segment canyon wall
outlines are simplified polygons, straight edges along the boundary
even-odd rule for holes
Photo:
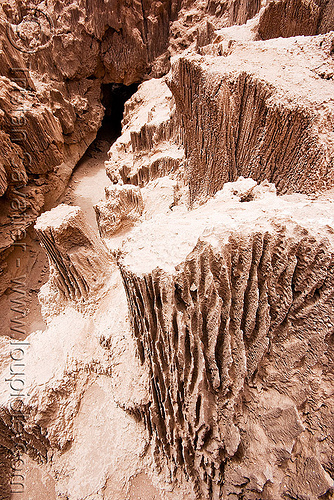
[[[172,77],[169,84],[176,102],[177,112],[181,118],[184,135],[184,143],[189,169],[191,199],[210,196],[223,187],[225,182],[236,180],[240,175],[261,181],[266,179],[275,183],[280,193],[294,192],[311,193],[328,189],[333,185],[333,108],[332,103],[333,81],[333,34],[318,37],[300,38],[268,42],[233,42],[220,56],[221,45],[219,41],[207,47],[211,57],[195,56],[180,58],[173,66]]]
[[[0,243],[0,255],[2,260],[1,293],[7,288],[9,280],[5,275],[6,263],[4,259],[17,239],[21,239],[44,207],[51,207],[63,192],[73,169],[94,139],[101,125],[104,112],[102,104],[101,83],[121,83],[127,86],[148,76],[160,76],[168,71],[170,66],[168,50],[169,24],[176,16],[180,7],[180,2],[166,0],[162,2],[136,2],[129,4],[117,1],[107,5],[103,2],[67,2],[51,1],[46,4],[36,1],[28,5],[24,2],[2,2],[0,7],[1,29],[0,37],[2,45],[0,56],[0,69],[2,77],[0,103],[1,149],[3,156],[0,173],[1,238]],[[32,8],[36,7],[39,32],[31,35],[28,31]]]
[[[321,0],[306,2],[302,0],[298,1],[285,0],[281,1],[270,1],[260,16],[258,31],[259,37],[262,39],[297,36],[300,35],[315,35],[327,32],[333,30],[334,14],[333,9],[334,5],[332,0],[327,1]]]
[[[175,105],[172,95],[163,79],[153,79],[140,86],[136,93],[125,105],[125,115],[122,125],[122,134],[112,146],[108,153],[108,159],[105,164],[108,177],[114,183],[120,182],[133,184],[142,187],[154,179],[165,176],[172,172],[176,172],[182,165],[184,157],[184,150],[180,123],[176,114]]]
[[[1,31],[0,152],[1,251],[4,256],[32,223],[49,260],[50,278],[38,293],[46,328],[30,335],[27,342],[14,344],[7,335],[0,338],[0,495],[7,500],[13,483],[13,466],[24,460],[27,492],[33,498],[81,500],[151,500],[244,500],[329,500],[334,494],[333,445],[333,295],[334,39],[331,1],[139,1],[34,2],[50,31],[21,38],[19,51]],[[109,151],[105,169],[110,180],[105,199],[95,206],[100,236],[88,226],[79,207],[61,205],[39,216],[61,194],[75,165],[95,136],[103,117],[101,84],[128,84],[145,80],[125,105],[122,132]],[[1,16],[16,25],[26,12],[25,2],[7,1],[0,5]]]

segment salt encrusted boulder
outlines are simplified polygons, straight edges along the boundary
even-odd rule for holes
[[[267,179],[274,182],[280,193],[293,192],[312,193],[330,188],[334,184],[333,167],[334,162],[333,109],[333,97],[334,91],[332,50],[333,33],[316,37],[303,37],[243,43],[235,41],[221,57],[186,56],[174,62],[172,78],[169,84],[174,96],[178,113],[182,118],[184,143],[189,169],[189,182],[192,201],[212,195],[228,181],[236,180],[240,174],[260,181]]]
[[[306,196],[278,198],[273,187],[267,183],[257,186],[253,180],[241,179],[237,183],[228,184],[211,200],[199,208],[189,212],[177,207],[167,215],[145,222],[133,231],[131,239],[124,246],[120,266],[128,299],[133,329],[142,362],[149,363],[152,404],[146,408],[145,421],[155,448],[155,460],[159,467],[167,462],[171,477],[177,477],[181,470],[192,482],[199,498],[238,498],[276,500],[287,497],[315,500],[333,491],[333,475],[332,448],[334,444],[332,417],[334,402],[331,379],[333,375],[332,342],[333,327],[334,239],[333,202],[310,201]]]
[[[89,294],[94,294],[104,286],[110,271],[110,260],[107,251],[102,242],[91,228],[85,221],[81,208],[62,204],[51,210],[41,215],[38,219],[35,228],[37,234],[48,255],[50,265],[51,281],[66,299],[78,300],[88,298]]]
[[[50,267],[50,280],[41,290],[42,313],[47,324],[45,331],[37,331],[24,341],[12,341],[7,337],[0,337],[0,456],[3,460],[0,469],[1,486],[0,491],[4,500],[10,499],[10,484],[13,480],[13,463],[18,462],[27,467],[27,471],[20,470],[28,493],[36,496],[45,491],[46,481],[50,486],[49,497],[83,498],[88,495],[100,496],[107,487],[111,499],[122,500],[124,491],[131,485],[131,477],[148,467],[143,461],[148,442],[148,434],[141,417],[149,401],[147,371],[136,356],[136,344],[131,334],[126,296],[119,270],[98,236],[87,224],[79,207],[60,205],[37,218],[36,231],[48,255]],[[103,422],[103,431],[96,425],[97,420]],[[33,485],[29,482],[34,474]]]
[[[106,237],[110,236],[126,226],[131,225],[139,219],[143,212],[144,206],[140,188],[132,185],[117,185],[105,188],[106,200],[94,206],[95,211],[100,234],[102,237]]]

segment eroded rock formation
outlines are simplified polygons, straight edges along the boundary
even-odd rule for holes
[[[51,282],[41,291],[48,316],[48,330],[32,335],[25,359],[28,396],[20,408],[6,406],[9,388],[5,382],[1,384],[3,448],[11,450],[20,442],[32,458],[41,460],[41,468],[57,475],[56,491],[74,498],[84,498],[75,485],[88,471],[90,459],[79,467],[72,462],[84,454],[84,446],[90,446],[86,415],[103,406],[113,416],[110,422],[102,409],[102,423],[112,432],[115,417],[123,429],[118,452],[101,459],[90,473],[86,487],[93,493],[105,491],[105,478],[117,478],[118,483],[103,498],[129,498],[130,475],[149,470],[160,498],[229,498],[270,499],[303,497],[308,499],[329,498],[333,489],[332,433],[331,418],[333,410],[332,379],[333,281],[333,200],[310,200],[306,195],[278,197],[272,185],[241,178],[236,183],[228,183],[208,202],[190,211],[181,205],[137,224],[118,251],[120,273],[115,264],[105,265],[105,251],[92,241],[77,208],[61,206],[40,218],[37,226],[53,266],[67,265],[66,282],[76,271],[91,280],[90,265],[105,284],[103,295],[95,286],[87,287],[85,301],[69,300],[63,281],[51,273]],[[50,289],[56,289],[67,298],[60,311],[50,306]],[[42,345],[47,345],[53,360],[39,358]],[[9,364],[4,361],[2,379],[8,381]],[[22,416],[20,438],[16,431],[18,410]],[[126,460],[126,469],[114,463],[118,456]],[[73,483],[66,479],[69,469],[73,475]],[[174,489],[169,496],[166,478]],[[85,414],[80,409],[79,400],[84,402]],[[98,430],[97,441],[106,439]],[[3,337],[3,348],[10,342]],[[135,449],[142,448],[140,457]]]
[[[130,183],[142,187],[150,181],[177,171],[182,164],[184,157],[184,150],[181,137],[180,125],[175,110],[175,106],[170,90],[162,79],[146,81],[139,87],[138,91],[125,105],[125,109],[122,134],[109,151],[109,158],[106,164],[107,173],[112,182],[119,182]]]
[[[327,32],[332,30],[334,18],[332,1],[316,1],[306,2],[302,0],[298,1],[282,0],[284,1],[269,1],[260,16],[258,31],[259,36],[263,39],[297,36],[300,35],[314,35]]]
[[[334,149],[333,122],[333,26],[332,2],[270,1],[164,0],[160,2],[71,2],[32,2],[54,20],[53,40],[31,58],[11,46],[1,26],[0,153],[1,250],[8,250],[46,206],[60,195],[77,161],[94,138],[103,118],[101,85],[143,83],[125,105],[121,135],[109,151],[105,169],[112,183],[95,209],[101,238],[86,222],[80,207],[61,205],[40,216],[35,229],[49,258],[50,278],[39,294],[46,327],[19,344],[0,336],[0,496],[9,500],[15,466],[22,458],[28,495],[39,499],[98,500],[228,500],[329,500],[333,495],[333,361],[333,259],[334,251],[333,186]],[[15,0],[1,3],[0,14],[16,26],[28,6]],[[13,137],[13,116],[20,132],[19,98],[25,102],[26,133],[16,142]],[[12,71],[12,65],[23,66],[20,80]],[[38,40],[34,37],[25,39],[33,48]]]
[[[138,220],[143,212],[143,202],[140,190],[137,186],[128,185],[122,186],[116,185],[116,187],[106,188],[106,202],[102,202],[94,207],[96,212],[97,221],[101,236],[106,237],[110,236],[115,233],[126,224],[130,224]]]
[[[169,70],[170,65],[168,52],[169,22],[175,18],[180,7],[180,1],[146,2],[134,2],[130,4],[114,1],[106,5],[102,2],[65,2],[53,1],[46,4],[37,1],[31,3],[7,1],[0,5],[1,31],[0,35],[2,46],[0,57],[1,85],[0,107],[1,147],[4,157],[0,170],[0,200],[2,229],[0,243],[0,255],[4,259],[16,240],[25,236],[27,228],[34,222],[44,206],[50,207],[64,191],[73,169],[94,139],[101,125],[104,111],[101,101],[101,83],[121,83],[127,85],[141,81],[145,75],[161,76]],[[38,13],[51,22],[50,42],[39,50],[38,41],[25,31],[24,21],[34,7]],[[15,26],[24,31],[16,45]],[[6,289],[8,283],[2,275],[2,288]],[[12,29],[13,37],[8,36],[8,30]],[[27,46],[21,44],[22,40],[26,40]],[[7,265],[3,262],[3,272]]]
[[[92,230],[85,222],[81,209],[77,207],[70,207],[62,204],[40,217],[35,227],[38,236],[49,257],[51,281],[66,299],[78,300],[87,298],[89,294],[96,293],[101,289],[107,280],[110,261],[105,247]]]
[[[102,121],[101,84],[118,83],[129,85],[149,77],[159,77],[167,73],[170,67],[170,54],[176,55],[189,47],[202,47],[213,41],[215,28],[243,24],[255,16],[259,18],[253,27],[254,36],[266,39],[278,36],[325,33],[333,29],[332,2],[301,3],[296,1],[282,2],[232,1],[228,2],[189,0],[168,0],[149,2],[89,2],[61,2],[53,0],[45,4],[36,0],[29,3],[9,0],[1,4],[0,13],[2,23],[0,36],[1,40],[0,69],[3,77],[1,109],[5,113],[1,119],[2,149],[9,154],[0,169],[1,221],[4,228],[1,235],[0,252],[4,258],[17,238],[22,237],[44,207],[49,207],[62,193],[74,167],[94,139]],[[40,38],[34,39],[34,34],[24,32],[24,20],[33,7],[49,21],[49,30]],[[14,36],[18,29],[23,31],[18,45]],[[20,209],[16,208],[17,197],[21,197]],[[2,289],[7,286],[2,277]],[[13,195],[13,188],[20,193]],[[28,45],[21,47],[23,40]],[[166,165],[165,171],[172,166]]]
[[[331,453],[324,459],[332,445],[331,416],[333,401],[330,388],[331,369],[331,345],[333,294],[333,239],[327,222],[318,227],[315,221],[331,211],[331,205],[321,207],[317,217],[317,204],[281,201],[264,188],[242,189],[238,200],[238,182],[233,188],[235,202],[228,202],[225,188],[215,200],[189,214],[176,213],[166,217],[158,230],[169,235],[163,244],[152,235],[157,231],[154,220],[138,229],[134,242],[124,247],[127,254],[120,266],[128,296],[133,328],[142,361],[149,362],[152,400],[146,419],[155,446],[158,462],[161,455],[167,457],[172,474],[182,468],[187,476],[193,479],[200,498],[271,498],[298,497],[317,498],[333,490]],[[314,419],[319,419],[310,408],[324,407],[321,415],[322,429],[314,433]],[[190,242],[182,243],[187,231],[198,242],[189,253]],[[210,213],[210,226],[201,221]],[[321,433],[327,435],[326,444],[322,442]],[[150,251],[150,262],[143,256]]]
[[[286,41],[234,43],[225,54],[205,59],[199,56],[192,56],[180,59],[175,63],[170,84],[182,122],[186,155],[189,165],[191,199],[210,196],[222,187],[225,182],[236,180],[241,175],[261,181],[267,179],[276,185],[280,193],[293,192],[312,193],[330,188],[333,184],[333,81],[331,76],[333,69],[332,45],[334,35],[328,34],[320,37],[290,39]],[[287,56],[292,65],[286,64]]]

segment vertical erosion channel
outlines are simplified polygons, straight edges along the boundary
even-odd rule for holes
[[[123,113],[125,103],[137,90],[139,84],[133,84],[129,86],[111,83],[112,84],[103,84],[101,90],[101,101],[105,108],[105,115],[100,129],[97,134],[96,138],[78,164],[73,173],[68,186],[60,201],[72,205],[77,205],[81,207],[85,214],[89,223],[93,228],[97,228],[93,205],[104,198],[104,190],[109,181],[106,175],[104,164],[107,158],[107,153],[111,146],[121,134]]]

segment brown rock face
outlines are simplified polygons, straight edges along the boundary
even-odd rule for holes
[[[328,1],[318,0],[309,2],[302,0],[285,0],[281,1],[271,0],[265,8],[260,17],[258,28],[258,35],[264,40],[272,38],[297,36],[300,35],[314,35],[331,31],[334,27],[333,1]]]
[[[287,500],[331,500],[334,492],[334,390],[334,293],[334,48],[333,0],[151,0],[50,0],[46,2],[6,0],[0,4],[0,18],[13,24],[0,26],[0,255],[5,255],[36,219],[35,230],[49,259],[50,275],[46,285],[36,285],[45,326],[22,341],[0,336],[0,499],[10,500],[16,462],[24,461],[25,496],[39,500]],[[111,183],[95,209],[100,235],[87,224],[83,212],[97,200],[103,182],[97,159],[98,143],[89,152],[84,189],[67,192],[67,202],[84,206],[60,205],[39,216],[41,211],[55,202],[64,189],[74,167],[97,133],[106,107],[120,96],[126,84],[139,88],[125,104],[121,135],[111,146],[105,166]],[[31,6],[42,20],[39,36],[27,17]],[[13,300],[13,309],[24,318],[26,310]],[[22,45],[34,50],[33,55],[22,51]]]
[[[53,10],[58,15],[56,35],[52,51],[52,58],[55,62],[57,68],[63,76],[72,80],[86,78],[92,75],[103,76],[104,82],[123,83],[127,85],[142,80],[143,76],[149,71],[155,59],[166,51],[168,47],[169,29],[169,22],[176,17],[181,4],[180,0],[168,0],[148,2],[124,2],[116,0],[106,3],[100,0],[95,0],[87,4],[79,0],[75,2],[61,2],[57,0],[51,3]]]
[[[1,150],[3,154],[0,175],[1,196],[0,200],[2,229],[0,243],[0,254],[10,247],[20,235],[25,235],[25,231],[36,219],[45,203],[53,203],[63,191],[74,167],[94,138],[102,120],[103,110],[100,100],[100,85],[98,81],[87,80],[82,83],[69,84],[67,88],[47,90],[40,86],[38,91],[32,91],[28,88],[30,76],[29,71],[17,70],[12,78],[2,77],[0,94],[1,118]],[[36,85],[41,83],[36,81]]]
[[[208,0],[207,8],[209,12],[219,17],[223,16],[226,18],[228,25],[240,25],[244,24],[248,20],[254,17],[259,11],[262,3],[258,0],[248,0],[244,1],[238,0],[236,1],[222,2],[219,0]]]
[[[163,249],[154,237],[154,221],[138,230],[134,243],[128,243],[121,270],[128,297],[133,328],[142,362],[149,363],[152,400],[144,421],[152,436],[158,464],[166,458],[172,475],[181,471],[192,479],[199,498],[220,498],[279,499],[288,496],[315,499],[327,493],[333,487],[330,443],[334,440],[330,416],[333,400],[329,384],[332,370],[330,353],[333,322],[333,238],[326,228],[311,229],[307,218],[316,211],[316,205],[281,201],[264,186],[248,189],[246,180],[231,184],[231,192],[237,201],[224,204],[224,190],[220,197],[187,215],[170,214],[158,230],[169,235]],[[199,222],[211,213],[210,228],[205,229],[191,253],[180,245],[183,224],[187,221],[186,232],[194,236],[206,227]],[[150,263],[142,258],[148,248],[152,257]],[[321,418],[321,429],[313,431],[317,419]],[[320,433],[327,436],[328,442],[322,443]],[[323,407],[320,417],[313,409]],[[323,204],[321,214],[328,213]]]
[[[180,59],[174,66],[170,87],[175,98],[177,111],[182,118],[186,156],[189,163],[190,188],[192,200],[214,194],[225,182],[235,180],[241,175],[261,181],[265,179],[275,183],[280,193],[293,192],[311,193],[331,187],[334,181],[332,169],[333,163],[333,109],[331,103],[334,87],[332,78],[325,80],[323,75],[333,67],[331,49],[333,36],[329,34],[319,38],[298,39],[272,43],[254,42],[232,46],[226,55],[207,60],[194,56]],[[292,66],[286,65],[283,54],[288,52]],[[315,54],[314,47],[321,43],[322,49]]]

